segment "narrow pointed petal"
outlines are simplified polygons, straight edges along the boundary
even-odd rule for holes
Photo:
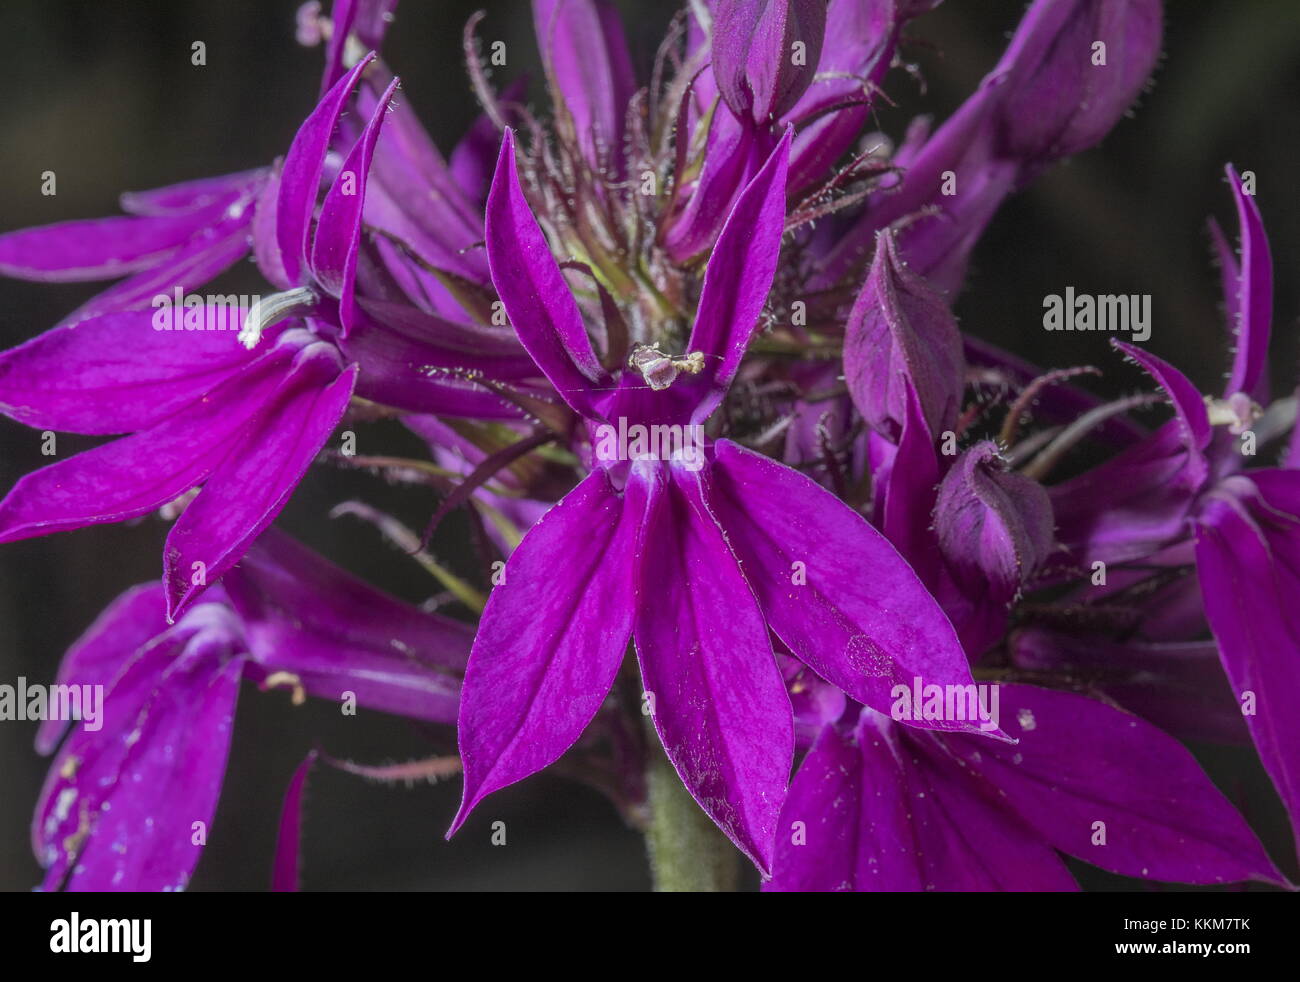
[[[594,169],[611,165],[616,173],[622,169],[622,138],[629,101],[636,87],[629,51],[616,8],[607,0],[533,0],[533,14],[536,33],[555,104],[565,110],[570,118],[584,158]]]
[[[88,434],[125,433],[150,428],[211,391],[224,379],[255,357],[235,339],[245,311],[236,308],[226,312],[231,331],[158,331],[153,324],[157,311],[143,310],[108,314],[55,329],[0,354],[0,412],[33,428]]]
[[[468,625],[416,609],[364,583],[273,528],[263,533],[221,583],[243,622],[250,654],[267,675],[289,672],[308,694],[338,702],[350,691],[361,706],[434,722],[455,723],[460,685],[449,672],[463,670],[474,634]]]
[[[462,804],[448,834],[454,834],[482,798],[553,763],[577,741],[605,699],[626,651],[638,598],[634,560],[638,528],[646,503],[636,483],[621,497],[602,470],[596,470],[541,518],[511,555],[484,611],[465,674],[458,729],[465,779]]]
[[[218,218],[227,205],[220,201],[192,212],[176,215],[118,217],[72,221],[15,231],[0,236],[0,276],[47,282],[73,282],[111,279],[141,270],[161,261]]]
[[[854,402],[870,427],[894,439],[905,423],[909,390],[917,394],[932,437],[952,426],[961,407],[965,368],[960,331],[947,303],[900,260],[893,232],[886,230],[877,237],[876,252],[867,278],[853,306],[845,330],[845,379]]]
[[[339,316],[345,338],[357,318],[354,291],[361,238],[361,222],[372,156],[387,110],[399,82],[395,78],[383,94],[360,136],[346,158],[323,202],[311,253],[311,267],[316,280],[325,291],[340,299]]]
[[[916,575],[885,538],[856,513],[808,477],[724,439],[717,444],[717,462],[711,473],[710,500],[736,551],[771,628],[800,660],[857,700],[887,715],[894,701],[890,690],[899,683],[910,688],[918,677],[926,684],[972,684],[968,662],[950,622]],[[940,729],[974,729],[974,722],[935,720],[928,724]]]
[[[309,264],[310,224],[314,212],[326,155],[338,121],[359,78],[375,56],[369,54],[330,89],[300,128],[287,152],[281,172],[277,216],[276,239],[285,276],[292,285],[303,285]]]
[[[688,346],[688,352],[701,351],[705,357],[705,368],[699,375],[678,383],[685,391],[698,394],[701,400],[693,421],[700,422],[712,413],[734,376],[755,331],[775,275],[784,230],[786,181],[791,133],[788,129],[768,159],[738,198],[722,230],[708,263],[694,324]]]
[[[247,171],[188,181],[150,190],[122,193],[118,199],[123,211],[139,216],[177,215],[198,210],[218,202],[224,202],[242,196],[260,185],[268,172],[268,168],[256,168]]]
[[[271,352],[252,367],[215,386],[207,397],[185,408],[155,426],[32,472],[19,480],[0,504],[0,541],[10,541],[139,516],[169,502],[203,481],[229,454],[278,387],[283,358],[279,352]]]
[[[492,279],[521,342],[567,403],[580,413],[592,415],[594,389],[609,380],[593,349],[576,302],[526,201],[517,174],[513,132],[507,129],[501,149],[486,212],[486,243]]]
[[[1196,564],[1205,610],[1234,694],[1264,766],[1287,810],[1300,843],[1300,716],[1294,709],[1300,694],[1300,675],[1295,668],[1300,639],[1293,608],[1300,589],[1300,471],[1270,470],[1251,471],[1249,477],[1230,478],[1224,490],[1209,500],[1196,519]]]
[[[1168,395],[1175,411],[1180,431],[1190,452],[1205,451],[1213,434],[1204,401],[1200,392],[1183,373],[1167,362],[1133,345],[1113,339],[1112,345],[1145,370]]]
[[[1241,710],[1221,664],[1218,646],[1213,640],[1157,643],[1129,640],[1118,642],[1090,635],[1030,627],[1016,630],[1006,642],[1014,664],[1029,671],[1054,672],[1087,683],[1130,711],[1184,741],[1244,744],[1250,739]],[[1204,617],[1197,605],[1198,635]]]
[[[1049,488],[1059,539],[1084,566],[1099,561],[1112,565],[1145,556],[1186,535],[1190,507],[1202,484],[1203,464],[1186,446],[1186,426],[1174,418],[1144,440],[1098,466]]]
[[[1235,286],[1225,298],[1234,340],[1234,361],[1224,395],[1242,392],[1254,395],[1266,381],[1267,356],[1271,330],[1273,279],[1272,262],[1269,244],[1255,196],[1246,194],[1240,177],[1232,166],[1226,168],[1236,205],[1240,230],[1241,258],[1235,269]]]
[[[684,265],[705,254],[716,241],[736,197],[745,184],[747,175],[756,171],[760,165],[764,143],[761,135],[740,126],[727,114],[714,111],[709,120],[710,129],[707,138],[707,151],[703,156],[697,181],[677,193],[689,193],[689,199],[678,210],[662,234],[665,249],[675,262]]]
[[[645,593],[639,606],[634,632],[644,686],[653,706],[651,717],[668,756],[688,790],[719,827],[765,874],[770,874],[779,811],[784,798],[793,756],[792,710],[760,610],[725,535],[710,511],[698,476],[681,470],[655,488],[656,505],[645,533],[642,574]]]
[[[191,291],[207,284],[247,255],[249,250],[248,239],[249,219],[246,213],[211,227],[199,233],[156,265],[111,286],[62,319],[61,325],[76,323],[94,317],[114,312],[152,307],[157,296],[173,297],[178,289],[183,298]]]
[[[502,135],[492,117],[485,112],[478,116],[455,147],[448,159],[449,170],[457,186],[467,199],[481,208],[486,202]],[[528,79],[524,77],[514,80],[502,89],[499,98],[504,103],[521,103],[526,100]]]
[[[280,511],[319,450],[338,423],[349,402],[358,371],[354,366],[339,373],[336,353],[317,353],[305,348],[279,397],[257,421],[255,438],[242,443],[218,466],[197,497],[189,504],[168,535],[164,553],[164,582],[167,589],[169,617],[174,617],[208,585],[221,577]]]
[[[381,331],[398,337],[391,343],[411,346],[420,366],[478,373],[497,379],[539,378],[539,370],[513,333],[504,334],[495,329],[458,322],[399,303],[362,299],[361,329]]]
[[[910,734],[877,714],[867,712],[852,733],[828,728],[800,767],[783,810],[775,874],[768,890],[885,892],[922,891],[1072,891],[1078,888],[1054,850],[1007,808],[986,799],[966,775],[933,752],[932,742],[925,734]]]
[[[161,584],[151,583],[133,587],[114,600],[69,649],[61,663],[56,685],[108,685],[133,652],[167,629]],[[55,749],[69,725],[69,721],[50,718],[41,722],[36,741],[37,752],[46,756]]]
[[[272,883],[272,892],[298,892],[300,885],[302,807],[308,777],[318,755],[317,751],[311,750],[295,771],[285,794],[277,836]]]
[[[1001,685],[1000,701],[1005,730],[1020,742],[1010,746],[964,737],[942,737],[950,752],[987,783],[987,793],[1020,815],[1027,824],[1059,850],[1114,873],[1156,880],[1205,884],[1257,879],[1277,883],[1284,881],[1243,819],[1207,777],[1193,756],[1176,740],[1142,720],[1100,702],[1076,694],[1020,685]]]
[[[367,201],[366,223],[392,233],[438,267],[476,284],[488,285],[486,257],[483,248],[483,208],[461,190],[445,161],[406,99],[391,106],[377,145],[372,166],[372,180],[369,197],[391,202],[386,215],[372,214]],[[366,113],[380,93],[367,83],[358,97],[358,110]],[[398,226],[391,225],[395,216],[402,217]],[[411,238],[410,229],[418,230],[418,238]]]
[[[411,412],[480,419],[519,419],[522,415],[521,410],[497,393],[456,372],[438,368],[430,360],[447,362],[446,354],[414,340],[405,331],[393,330],[363,318],[359,326],[339,347],[359,369],[356,394],[374,402]]]

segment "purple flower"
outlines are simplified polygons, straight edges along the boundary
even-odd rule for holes
[[[420,612],[369,587],[287,538],[271,532],[254,546],[239,568],[171,624],[160,585],[136,586],[118,598],[69,650],[59,671],[58,684],[103,687],[102,715],[93,728],[78,722],[53,761],[33,821],[33,848],[45,871],[44,889],[153,891],[183,889],[197,863],[211,826],[224,774],[241,678],[322,698],[338,700],[350,692],[360,706],[441,723],[454,720],[458,683],[451,673],[463,668],[471,631],[456,622]],[[36,746],[48,755],[58,744],[66,723],[44,722]]]
[[[902,679],[969,680],[964,656],[945,616],[892,547],[861,518],[807,477],[727,440],[714,442],[699,459],[605,454],[600,448],[618,426],[696,427],[715,411],[749,343],[775,270],[782,232],[788,136],[737,200],[708,265],[691,334],[682,359],[642,348],[615,379],[600,365],[571,294],[518,184],[512,136],[507,133],[488,205],[487,244],[493,279],[522,342],[564,399],[589,422],[597,462],[591,475],[538,522],[511,556],[483,614],[465,680],[459,725],[466,793],[453,832],[483,796],[553,763],[577,739],[607,696],[630,638],[634,640],[650,715],[669,757],[689,790],[722,830],[763,870],[770,869],[772,842],[792,755],[791,711],[769,639],[769,629],[819,675],[867,704],[886,707],[891,687]]]
[[[46,282],[72,282],[127,278],[92,298],[63,320],[64,325],[108,313],[148,307],[158,294],[170,297],[175,290],[204,284],[248,255],[250,231],[260,198],[268,184],[269,171],[264,168],[242,173],[192,181],[149,191],[122,194],[122,206],[130,216],[59,223],[0,235],[0,275]]]
[[[1146,349],[1115,345],[1158,389],[1104,403],[1077,384],[1088,365],[1040,370],[963,333],[950,307],[975,244],[1002,202],[1057,161],[1097,143],[1139,96],[1161,47],[1157,0],[1035,0],[981,87],[941,126],[914,119],[899,142],[862,137],[909,25],[933,0],[711,0],[675,16],[644,81],[610,0],[534,0],[531,17],[553,106],[549,119],[524,102],[527,78],[494,91],[470,21],[463,40],[482,115],[445,159],[379,54],[395,0],[344,0],[299,11],[299,40],[325,47],[319,98],[282,157],[256,170],[123,196],[126,216],[0,235],[0,273],[53,281],[123,277],[52,330],[0,356],[0,411],[27,426],[116,439],[24,477],[0,503],[0,542],[147,514],[177,515],[166,541],[163,584],[125,593],[66,656],[60,682],[105,686],[106,713],[72,728],[54,763],[32,827],[48,888],[179,888],[189,879],[216,807],[241,680],[458,727],[460,756],[428,762],[466,779],[452,835],[486,796],[551,765],[605,793],[631,825],[648,827],[660,886],[667,823],[716,824],[776,889],[1074,889],[1063,854],[1119,874],[1157,881],[1286,883],[1249,830],[1175,738],[1253,741],[1292,818],[1300,814],[1300,731],[1285,707],[1300,697],[1290,663],[1300,641],[1284,613],[1300,585],[1300,436],[1267,468],[1251,456],[1295,424],[1265,382],[1273,269],[1254,196],[1229,168],[1242,233],[1239,257],[1214,225],[1235,351],[1226,389],[1208,395]],[[339,509],[374,519],[480,620],[476,629],[413,609],[359,582],[268,527],[317,458],[437,491],[423,538],[364,503]],[[228,310],[215,299],[160,321],[156,297],[207,282],[249,251],[275,294]],[[416,457],[326,448],[342,420],[401,422]],[[315,751],[289,782],[275,866],[276,889],[296,884],[303,793]],[[474,549],[454,573],[430,553],[440,521],[464,506]],[[1108,458],[1049,485],[1049,475],[1085,439]],[[1163,398],[1173,416],[1151,431],[1134,412]],[[61,727],[47,722],[37,745],[52,752]],[[358,772],[412,775],[409,765]]]
[[[1055,161],[1095,144],[1113,127],[1141,91],[1160,53],[1162,18],[1160,0],[1034,0],[1000,61],[958,111],[931,135],[925,121],[915,123],[893,160],[904,172],[895,183],[872,197],[857,222],[826,251],[823,275],[831,283],[854,267],[878,230],[909,216],[921,216],[900,233],[900,250],[916,271],[945,293],[957,291],[971,250],[1003,200]]]
[[[1300,472],[1293,467],[1246,469],[1258,435],[1251,431],[1262,412],[1251,397],[1263,392],[1271,313],[1272,272],[1270,252],[1257,205],[1231,166],[1227,170],[1241,226],[1241,259],[1238,263],[1217,232],[1231,331],[1236,340],[1235,358],[1222,396],[1205,396],[1174,366],[1131,345],[1114,344],[1152,376],[1175,409],[1173,419],[1111,460],[1051,489],[1054,509],[1061,518],[1060,536],[1079,564],[1143,562],[1155,570],[1173,573],[1195,564],[1204,618],[1213,632],[1234,699],[1295,828],[1300,829],[1300,732],[1287,706],[1300,697],[1291,663],[1297,645],[1283,612],[1296,584],[1288,556],[1300,543]],[[1142,625],[1146,641],[1184,640],[1184,618],[1171,619],[1155,609]],[[1172,698],[1176,687],[1157,690]]]
[[[771,890],[824,891],[1064,891],[1078,888],[1058,852],[1116,873],[1145,879],[1207,884],[1254,879],[1277,884],[1286,883],[1243,820],[1211,782],[1185,748],[1153,726],[1102,703],[1073,694],[1021,685],[1002,685],[998,699],[1011,743],[905,727],[870,709],[848,713],[839,724],[825,726],[799,768],[782,812]]]
[[[26,424],[58,431],[131,435],[26,475],[0,503],[0,542],[141,516],[203,487],[184,508],[163,550],[168,617],[175,617],[210,583],[215,583],[278,513],[349,405],[354,390],[416,410],[514,417],[519,412],[485,389],[412,371],[411,362],[437,364],[449,356],[438,344],[456,330],[434,316],[406,309],[387,327],[363,312],[354,292],[361,255],[362,209],[372,154],[396,82],[388,84],[312,219],[330,140],[349,95],[371,59],[364,59],[334,85],[300,130],[282,167],[265,186],[276,196],[250,227],[255,249],[273,281],[292,289],[246,310],[208,305],[171,312],[180,325],[157,316],[168,311],[122,310],[123,296],[110,291],[92,305],[117,310],[68,324],[0,355],[0,410]],[[177,217],[108,220],[95,226],[96,275],[113,275],[148,260],[174,275],[174,263],[157,251],[158,224],[169,222],[193,236],[197,224],[231,208],[229,188],[201,186],[214,202]],[[75,234],[42,230],[8,236],[12,243],[34,238],[42,270],[84,273],[86,228]],[[455,355],[456,366],[517,369],[523,353],[497,344],[498,357],[486,350],[478,364]],[[156,210],[193,206],[197,189],[152,194],[142,206]],[[131,238],[154,243],[128,254],[120,243],[128,226]],[[242,322],[244,347],[231,331]]]
[[[10,541],[139,516],[168,504],[202,485],[169,533],[163,561],[168,614],[173,618],[237,561],[247,546],[274,518],[347,407],[357,371],[345,368],[336,350],[303,328],[287,328],[264,338],[257,351],[243,350],[232,331],[168,333],[155,330],[148,311],[110,314],[56,329],[0,356],[0,410],[29,425],[67,432],[131,434],[55,463],[23,477],[0,503],[0,541]]]

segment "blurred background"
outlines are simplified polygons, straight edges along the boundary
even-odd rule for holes
[[[1095,363],[1108,370],[1097,391],[1116,392],[1139,385],[1137,373],[1108,357],[1103,337],[1051,335],[1041,329],[1042,298],[1070,286],[1083,293],[1151,293],[1154,328],[1147,348],[1176,362],[1199,385],[1210,389],[1229,365],[1217,273],[1211,264],[1204,219],[1213,214],[1235,236],[1235,219],[1222,169],[1226,161],[1257,172],[1259,202],[1272,244],[1277,282],[1271,368],[1278,391],[1294,388],[1300,360],[1296,266],[1300,256],[1296,163],[1300,158],[1300,5],[1293,0],[1222,0],[1167,4],[1165,56],[1149,92],[1102,146],[1058,167],[1004,207],[975,252],[969,286],[956,305],[964,329],[1047,365]],[[323,52],[294,43],[295,0],[209,0],[103,3],[96,0],[5,0],[0,25],[10,42],[0,74],[0,230],[115,213],[118,193],[264,165],[282,153],[315,99]],[[441,838],[459,800],[459,782],[392,788],[321,768],[309,784],[304,837],[304,888],[325,889],[646,889],[649,884],[642,841],[597,793],[545,773],[490,798],[451,844]],[[291,707],[288,695],[247,686],[241,696],[227,780],[193,890],[262,890],[268,885],[281,797],[294,768],[312,746],[368,764],[401,761],[440,749],[436,738],[407,722],[372,713],[344,719],[330,703]],[[63,651],[123,588],[159,577],[164,523],[149,519],[0,546],[0,683],[52,682]],[[488,9],[479,37],[507,42],[509,65],[493,81],[540,73],[527,2],[404,1],[385,50],[409,100],[446,153],[478,113],[463,70],[461,29],[474,9]],[[912,24],[907,55],[921,66],[927,88],[897,70],[885,85],[898,107],[880,107],[880,125],[895,137],[917,111],[945,118],[995,63],[1024,6],[1019,0],[951,1]],[[317,467],[308,475],[279,524],[349,569],[408,601],[422,602],[439,589],[419,567],[351,519],[329,519],[334,503],[358,496],[420,527],[436,505],[429,491],[393,488],[377,478]],[[41,881],[26,830],[48,763],[32,750],[35,723],[0,722],[0,890],[26,890]],[[1275,859],[1294,877],[1296,870],[1282,811],[1249,752],[1196,747],[1217,781],[1261,832]],[[0,280],[0,348],[39,334],[97,290],[96,285],[44,286]],[[0,492],[49,459],[40,455],[40,434],[0,417]],[[643,77],[674,7],[673,3],[619,2]],[[363,428],[361,450],[421,454],[420,445],[396,424]],[[469,571],[465,527],[454,515],[441,529],[433,551],[452,568]],[[263,287],[250,263],[219,282],[233,292],[258,293]],[[1145,887],[1077,866],[1084,884],[1100,890]],[[60,458],[99,441],[59,435]],[[490,845],[490,825],[506,821],[508,846]],[[43,171],[57,173],[57,196],[40,195]],[[191,65],[192,42],[205,42],[207,65]]]

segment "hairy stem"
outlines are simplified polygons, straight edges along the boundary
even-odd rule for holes
[[[653,883],[655,892],[731,892],[737,889],[739,852],[717,828],[688,792],[652,734],[650,740],[650,759],[647,770],[647,789],[650,817],[646,835]]]

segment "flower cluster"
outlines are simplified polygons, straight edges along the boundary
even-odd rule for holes
[[[254,170],[122,196],[124,215],[0,235],[0,274],[50,282],[117,280],[51,330],[0,355],[0,411],[31,428],[114,438],[21,478],[0,502],[0,543],[160,512],[169,521],[160,582],[125,592],[67,654],[57,681],[106,687],[104,726],[43,724],[37,749],[57,753],[32,826],[47,889],[180,889],[196,865],[221,785],[240,680],[454,727],[465,790],[452,835],[485,797],[556,763],[604,790],[631,823],[653,828],[666,814],[645,776],[662,763],[772,890],[1056,890],[1076,887],[1061,854],[1128,877],[1202,884],[1286,880],[1180,739],[1252,741],[1288,812],[1300,824],[1300,635],[1287,610],[1300,593],[1300,440],[1261,468],[1255,454],[1290,433],[1295,401],[1268,399],[1272,264],[1251,181],[1227,169],[1241,227],[1238,252],[1216,228],[1233,361],[1223,392],[1201,393],[1175,366],[1116,340],[1114,372],[1144,372],[1145,392],[1108,403],[1078,385],[1087,365],[1041,370],[962,331],[951,310],[973,248],[1001,203],[1057,161],[1098,143],[1140,96],[1161,50],[1159,0],[1034,0],[980,87],[940,126],[917,118],[897,141],[869,131],[910,29],[938,0],[708,0],[675,15],[643,80],[609,0],[533,0],[532,11],[551,107],[540,116],[522,100],[523,82],[492,88],[482,14],[467,25],[464,49],[483,114],[447,158],[420,124],[379,52],[397,0],[338,0],[327,18],[314,3],[299,11],[299,40],[326,48],[320,100],[280,157]],[[408,547],[442,580],[455,618],[410,607],[368,586],[270,526],[313,463],[370,468],[442,493],[424,538],[359,501],[341,505]],[[424,551],[437,524],[464,508],[482,545],[480,581],[455,577]],[[335,450],[336,430],[397,417],[429,447],[421,460]],[[169,308],[250,255],[268,285],[266,297],[234,306],[201,296]],[[284,846],[294,850],[303,771],[289,789]],[[295,856],[279,856],[276,883],[292,885]],[[1174,414],[1152,430],[1145,411],[1158,402]]]

